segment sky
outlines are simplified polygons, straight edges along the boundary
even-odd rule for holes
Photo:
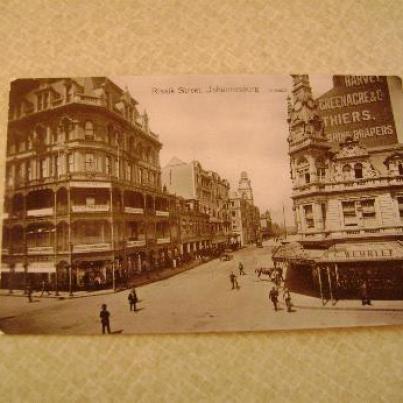
[[[110,77],[113,81],[123,88],[127,87],[131,95],[138,103],[139,112],[147,111],[151,130],[158,135],[163,145],[160,155],[161,168],[165,166],[171,158],[176,157],[186,162],[197,160],[205,170],[213,170],[230,182],[232,191],[237,190],[241,171],[246,171],[252,184],[255,203],[263,213],[267,208],[275,221],[281,224],[283,220],[283,204],[285,210],[286,226],[294,225],[291,196],[291,182],[289,171],[287,109],[286,97],[291,89],[292,82],[290,76],[257,76],[251,75],[229,76],[205,76],[142,76]],[[314,97],[318,97],[332,87],[331,76],[310,76]],[[239,87],[258,88],[258,92],[208,92],[210,86],[214,88],[218,86],[227,88]],[[189,93],[181,93],[181,88],[189,90]]]

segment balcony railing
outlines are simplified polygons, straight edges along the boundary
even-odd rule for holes
[[[167,211],[156,210],[156,216],[159,217],[169,217],[169,212]]]
[[[72,212],[76,213],[91,212],[107,212],[111,209],[109,209],[109,205],[104,204],[100,204],[98,205],[73,205],[72,208]]]
[[[157,240],[156,241],[158,245],[165,244],[167,244],[171,242],[171,239],[169,238],[157,238]]]
[[[27,210],[27,217],[40,217],[53,215],[54,211],[54,210],[51,206],[50,208],[46,208],[36,209]]]
[[[83,244],[73,245],[73,252],[76,253],[80,253],[93,252],[110,250],[111,248],[111,243],[96,243],[92,244]]]
[[[28,250],[28,254],[49,254],[54,252],[54,247],[52,246],[42,246],[40,247],[28,247],[27,252]]]
[[[125,207],[124,210],[125,213],[132,214],[144,214],[144,210],[143,208],[135,207]]]
[[[126,247],[141,247],[146,245],[146,241],[144,240],[133,240],[131,241],[127,241]]]

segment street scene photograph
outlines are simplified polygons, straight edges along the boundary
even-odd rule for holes
[[[52,334],[87,335],[257,331],[397,325],[403,325],[403,94],[401,78],[393,76],[287,74],[283,75],[66,77],[58,78],[21,78],[10,82],[7,143],[2,156],[6,162],[3,177],[2,242],[0,276],[0,334]]]

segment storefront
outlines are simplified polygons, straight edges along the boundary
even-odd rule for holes
[[[300,243],[284,245],[277,250],[273,256],[273,260],[277,266],[282,266],[286,283],[292,291],[319,297],[324,301],[343,299],[360,298],[360,289],[363,283],[367,284],[373,299],[403,299],[403,243],[399,241],[374,241],[372,242],[344,242],[338,243],[325,250],[304,248]]]

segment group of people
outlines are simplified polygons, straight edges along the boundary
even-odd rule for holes
[[[271,280],[274,284],[269,292],[269,299],[272,303],[275,311],[279,310],[278,309],[279,290],[282,282],[284,281],[281,269],[275,269],[274,274],[271,278]],[[291,294],[289,289],[283,285],[283,299],[287,307],[287,312],[292,312]],[[240,288],[237,277],[232,270],[230,277],[230,281],[233,289],[239,290]],[[246,275],[242,262],[239,262],[238,268],[239,270],[239,276]],[[260,269],[260,273],[257,274],[260,277],[262,269]]]
[[[102,330],[102,334],[108,333],[109,334],[111,333],[110,324],[110,318],[111,314],[110,313],[107,309],[107,305],[106,304],[102,304],[100,314],[99,314],[101,325]],[[128,295],[129,311],[131,311],[136,312],[137,310],[136,306],[139,301],[136,291],[135,287],[133,287]]]
[[[237,280],[237,276],[232,271],[230,275],[230,281],[232,285],[232,289],[236,289],[239,290],[240,288],[239,284]],[[239,262],[239,267],[238,265],[239,271],[239,276],[246,275],[246,274],[244,270],[244,266],[243,266],[242,262]]]

